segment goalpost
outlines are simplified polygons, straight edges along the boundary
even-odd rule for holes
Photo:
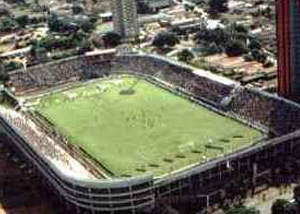
[[[141,151],[138,151],[138,154],[140,158],[142,163],[141,164],[143,168],[146,168],[147,164],[147,159],[145,153]]]

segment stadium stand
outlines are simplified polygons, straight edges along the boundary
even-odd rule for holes
[[[24,135],[28,140],[31,144],[31,146],[35,148],[43,155],[54,162],[59,164],[61,166],[61,170],[68,171],[76,171],[84,177],[82,178],[95,178],[90,173],[79,165],[76,160],[75,160],[64,150],[60,148],[57,144],[57,138],[55,141],[48,136],[28,118],[25,118],[25,116],[19,114],[14,111],[4,108],[0,108],[0,113]]]
[[[72,82],[100,77],[118,72],[133,72],[161,79],[192,94],[197,98],[208,102],[216,107],[222,108],[221,102],[226,97],[230,97],[236,85],[226,85],[203,76],[193,73],[192,68],[172,64],[172,62],[166,61],[156,57],[151,56],[128,55],[126,56],[117,56],[113,58],[106,58],[95,56],[85,56],[39,66],[11,73],[9,86],[15,90],[18,95],[39,91],[68,82]],[[292,108],[290,103],[286,104],[286,101],[266,95],[262,95],[262,93],[248,88],[243,88],[235,94],[226,107],[228,111],[254,123],[258,123],[265,127],[271,127],[270,130],[277,134],[287,133],[291,130],[295,130],[300,125],[297,119],[300,117],[299,113],[297,112],[298,106]],[[295,123],[286,122],[291,120],[295,121]],[[259,107],[262,111],[256,112]]]
[[[299,105],[263,92],[253,89],[245,88],[239,92],[231,101],[230,106],[230,111],[252,122],[258,122],[263,125],[270,128],[270,131],[277,136],[288,133],[295,130],[299,128],[300,125],[299,120],[300,118]]]

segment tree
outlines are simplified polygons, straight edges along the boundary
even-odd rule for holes
[[[84,9],[81,5],[77,4],[74,4],[72,7],[72,11],[73,15],[77,15],[78,14],[83,13]]]
[[[195,8],[196,7],[192,4],[184,4],[185,11],[189,12],[187,11],[189,11],[193,12]]]
[[[49,19],[48,20],[48,24],[50,31],[55,32],[67,32],[71,33],[75,32],[79,30],[78,24],[72,19],[66,18],[58,18],[56,14],[51,14]]]
[[[225,46],[226,43],[233,37],[232,33],[233,33],[231,30],[219,28],[213,29],[208,29],[206,26],[202,27],[201,28],[196,35],[194,39],[196,40],[198,44],[204,42],[212,43],[213,42],[219,45]]]
[[[7,17],[3,18],[0,22],[0,31],[4,32],[6,31],[10,31],[18,29],[19,27],[18,23],[13,19],[9,17]]]
[[[177,35],[181,35],[184,34],[184,31],[179,28],[181,27],[176,26],[174,27],[172,27],[171,32],[172,32]]]
[[[9,9],[7,9],[9,8],[4,5],[0,3],[0,16],[10,16],[11,13]]]
[[[294,191],[294,198],[296,202],[300,205],[300,185],[297,185],[294,189],[293,193]]]
[[[261,49],[261,44],[259,40],[257,39],[250,39],[250,42],[248,46],[250,49]]]
[[[248,30],[244,25],[233,23],[235,24],[233,24],[230,26],[233,31],[239,33],[243,33],[248,34]]]
[[[49,35],[39,40],[32,40],[31,43],[32,48],[31,51],[32,56],[36,56],[37,51],[42,48],[48,50],[46,51],[51,51],[55,49],[66,49],[83,46],[82,45],[82,43],[87,40],[87,34],[81,31],[78,31],[68,36],[57,36]]]
[[[179,41],[175,34],[171,32],[167,32],[163,31],[163,32],[158,33],[155,37],[153,41],[152,45],[158,48],[171,47],[175,46]]]
[[[36,41],[32,41],[31,49],[30,52],[31,56],[38,60],[39,62],[43,62],[47,60],[47,50],[51,50],[52,43],[49,43],[55,40],[48,40],[47,38],[47,43],[45,43],[40,41],[34,40]]]
[[[179,60],[185,62],[187,62],[193,59],[194,57],[193,55],[189,50],[186,49],[182,50],[182,51],[177,54],[179,55],[177,55]]]
[[[51,14],[48,20],[48,25],[50,30],[56,32],[58,32],[60,28],[59,27],[60,23],[56,14]]]
[[[272,18],[272,9],[269,7],[266,8],[266,9],[262,11],[262,15],[268,18]]]
[[[294,188],[294,193],[295,205],[294,208],[299,210],[300,206],[300,185],[298,185]]]
[[[6,71],[5,73],[5,70],[0,69],[0,81],[5,82],[9,80],[9,75],[8,75]]]
[[[86,40],[82,41],[78,46],[79,50],[79,54],[82,54],[86,52],[91,50],[92,48],[91,42],[90,42]]]
[[[47,53],[48,53],[46,48],[40,48],[36,50],[36,58],[39,62],[40,63],[46,62],[48,58]]]
[[[137,1],[137,12],[141,14],[145,14],[149,13],[150,9],[148,6],[148,4],[142,1]]]
[[[223,53],[224,50],[222,49],[224,48],[218,45],[214,42],[213,42],[211,43],[210,43],[203,49],[204,55],[212,55],[216,54]]]
[[[266,62],[267,58],[267,54],[260,50],[256,49],[252,49],[251,52],[251,54],[255,60],[259,62],[264,64]]]
[[[273,204],[271,208],[271,210],[272,214],[284,214],[284,212],[285,208],[284,208],[289,202],[287,200],[281,199],[277,199]]]
[[[298,212],[297,213],[297,208],[296,204],[292,203],[290,203],[286,205],[285,209],[285,213],[283,214],[297,214]]]
[[[24,28],[29,22],[29,20],[28,15],[22,15],[20,16],[15,19],[18,24],[21,28]]]
[[[228,0],[211,0],[208,2],[209,8],[209,13],[214,14],[215,14],[228,11]]]
[[[89,21],[84,21],[80,23],[80,28],[85,32],[90,32],[94,29],[94,25],[91,21],[87,20]]]
[[[250,208],[243,206],[234,206],[230,207],[227,211],[224,212],[227,214],[260,214],[260,213],[257,209],[253,207],[248,207]]]
[[[239,56],[243,54],[247,53],[248,50],[245,43],[240,40],[233,40],[232,42],[232,40],[228,42],[226,46],[225,51],[227,55],[232,57],[235,56]]]
[[[111,31],[109,32],[108,32],[102,36],[102,40],[103,40],[105,46],[108,47],[115,47],[120,44],[121,44],[121,40],[122,38],[120,34],[116,32],[112,31]]]
[[[7,4],[12,4],[25,5],[26,4],[25,0],[6,0],[5,2],[9,3]]]
[[[31,54],[34,55],[35,55],[37,49],[44,48],[50,50],[51,50],[55,43],[56,39],[52,36],[51,37],[50,35],[45,37],[40,40],[32,40],[31,43]]]
[[[296,214],[297,212],[297,210],[293,203],[290,202],[284,199],[277,199],[273,204],[271,208],[271,213],[274,214]]]

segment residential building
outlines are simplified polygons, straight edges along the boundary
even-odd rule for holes
[[[125,40],[130,40],[138,36],[139,32],[138,21],[137,13],[136,4],[135,0],[111,0],[113,15],[114,30],[120,34]]]

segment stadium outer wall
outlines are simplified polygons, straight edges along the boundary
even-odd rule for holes
[[[2,114],[0,118],[2,133],[9,137],[13,146],[20,151],[45,180],[45,184],[60,197],[62,202],[75,208],[78,213],[138,213],[144,211],[149,212],[154,208],[156,203],[164,203],[174,205],[195,202],[195,210],[201,207],[211,207],[216,204],[223,205],[229,199],[233,199],[234,195],[242,193],[247,189],[251,189],[255,191],[256,187],[271,184],[277,181],[295,180],[298,176],[297,172],[300,165],[295,159],[300,154],[299,137],[300,139],[299,122],[291,124],[287,121],[292,118],[300,122],[300,107],[296,104],[269,94],[235,85],[229,84],[223,84],[210,76],[202,76],[192,72],[191,68],[153,56],[135,55],[125,56],[93,56],[89,57],[85,56],[43,65],[43,70],[46,76],[42,80],[33,75],[40,70],[39,66],[11,73],[12,85],[18,91],[18,87],[27,92],[44,89],[57,86],[57,81],[50,82],[55,75],[64,76],[56,73],[65,69],[66,78],[59,83],[62,83],[100,77],[122,70],[144,73],[171,83],[176,86],[175,90],[183,90],[193,95],[193,98],[247,121],[254,126],[267,127],[273,137],[269,140],[255,144],[234,153],[163,177],[153,177],[149,175],[127,179],[103,180],[77,180],[66,175],[59,170],[37,151],[32,148],[23,135],[16,130]],[[280,173],[287,164],[293,164],[293,174]],[[229,101],[226,105],[222,104],[225,96]],[[19,87],[17,80],[21,83]]]

